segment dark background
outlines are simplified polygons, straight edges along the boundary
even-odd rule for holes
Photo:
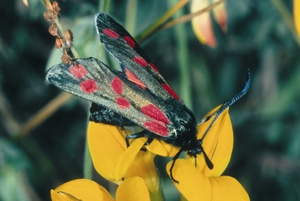
[[[196,38],[189,22],[184,25],[185,40],[188,58],[187,67],[191,84],[182,82],[180,76],[179,63],[178,35],[173,28],[161,30],[141,44],[144,50],[160,70],[162,74],[179,95],[183,95],[182,86],[191,93],[191,97],[183,97],[199,120],[213,108],[230,98],[244,86],[247,68],[251,68],[251,87],[249,93],[230,108],[230,113],[235,135],[235,144],[231,161],[225,173],[234,177],[240,181],[250,195],[251,200],[300,200],[300,132],[299,114],[300,92],[299,47],[287,24],[279,10],[287,9],[288,18],[292,16],[292,1],[228,0],[226,5],[228,16],[228,31],[224,34],[215,22],[214,29],[217,39],[218,47],[211,48],[201,44]],[[20,0],[11,1],[0,1],[0,171],[0,200],[50,200],[49,190],[69,180],[83,177],[83,162],[87,114],[89,103],[77,98],[73,98],[27,133],[20,134],[21,127],[42,108],[62,92],[58,89],[45,82],[45,68],[61,62],[61,51],[54,49],[54,38],[48,32],[49,23],[44,20],[43,15],[45,8],[38,0],[29,1],[29,7],[25,7]],[[61,8],[61,19],[63,26],[71,28],[74,34],[74,44],[81,57],[95,56],[99,57],[101,46],[96,37],[93,25],[93,15],[99,11],[97,1],[66,0],[58,1]],[[135,34],[139,33],[161,16],[171,6],[165,1],[139,1],[137,6]],[[111,1],[110,14],[123,25],[126,9],[128,1]],[[174,189],[166,188],[166,200],[179,200],[172,197]],[[183,9],[184,14],[189,12],[189,5]],[[164,185],[173,185],[166,181]],[[282,3],[279,8],[277,2]]]

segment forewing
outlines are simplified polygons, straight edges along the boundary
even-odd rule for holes
[[[73,64],[59,64],[52,67],[48,72],[46,77],[49,82],[68,92],[108,108],[132,121],[134,123],[145,128],[146,129],[163,137],[168,137],[168,126],[170,122],[166,114],[167,110],[166,106],[150,93],[128,80],[119,72],[108,67],[100,61],[94,58],[87,58],[85,59],[77,59],[71,62]]]
[[[169,86],[161,75],[158,70],[139,46],[133,38],[121,25],[116,22],[110,17],[104,13],[99,13],[94,17],[96,30],[100,40],[111,55],[115,57],[119,62],[122,68],[123,72],[127,79],[144,89],[147,89],[156,96],[164,100],[170,99],[171,98],[179,100],[178,96],[173,89]]]

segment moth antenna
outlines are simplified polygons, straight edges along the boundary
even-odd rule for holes
[[[204,123],[211,119],[211,117],[215,116],[217,112],[218,111],[215,112],[212,114],[208,116],[203,118],[198,124],[199,125]]]
[[[212,115],[215,115],[214,119],[212,121],[209,126],[208,126],[201,139],[202,140],[204,139],[210,129],[217,119],[226,109],[232,105],[238,100],[246,94],[250,87],[250,69],[248,69],[247,72],[246,82],[244,88],[231,99],[232,100],[227,101],[221,105],[221,107]]]

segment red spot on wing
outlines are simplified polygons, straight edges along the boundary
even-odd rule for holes
[[[116,99],[116,103],[117,103],[120,109],[126,109],[130,107],[130,104],[128,100],[126,99],[121,97],[117,97]]]
[[[135,47],[135,41],[129,36],[124,36],[124,40],[133,48]]]
[[[156,66],[152,63],[150,63],[150,67],[157,72],[159,72],[159,71]]]
[[[125,72],[127,79],[134,83],[143,89],[146,89],[146,85],[132,73],[125,67]]]
[[[154,105],[152,104],[148,104],[148,105],[141,107],[141,109],[142,113],[154,119],[165,123],[166,124],[170,123],[169,122],[169,121],[165,114],[158,108]]]
[[[86,93],[93,93],[99,89],[97,86],[96,82],[94,81],[96,80],[88,79],[90,80],[86,80],[80,83],[81,90]]]
[[[152,121],[153,122],[146,122],[143,124],[145,128],[146,128],[151,131],[164,137],[168,137],[168,128],[165,126]]]
[[[122,90],[123,90],[122,86],[122,82],[120,78],[116,77],[112,80],[111,85],[111,86],[114,92],[116,92],[118,94],[122,94]]]
[[[133,61],[144,67],[148,66],[147,65],[147,64],[146,60],[141,57],[136,57],[132,59]]]
[[[76,65],[72,65],[69,69],[72,75],[76,77],[77,78],[81,79],[82,77],[88,73],[88,72],[84,66],[80,64],[74,64]]]
[[[119,36],[119,34],[114,31],[110,29],[105,28],[107,29],[103,29],[103,33],[108,36],[114,39],[117,39]]]
[[[163,85],[162,83],[162,87],[173,97],[178,100],[180,100],[179,96],[178,96],[174,90],[167,84],[164,83]]]

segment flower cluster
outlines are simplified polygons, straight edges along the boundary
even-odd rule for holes
[[[109,181],[119,185],[116,192],[116,200],[163,200],[162,190],[156,168],[153,160],[156,155],[167,157],[173,157],[180,149],[168,144],[160,140],[154,139],[149,145],[145,145],[147,138],[141,138],[130,141],[130,146],[127,148],[125,136],[128,132],[117,127],[99,123],[90,122],[88,129],[88,144],[92,160],[96,171],[103,177]],[[227,109],[218,119],[209,131],[203,142],[203,148],[214,165],[212,171],[208,168],[201,153],[196,159],[188,156],[184,160],[183,158],[176,160],[173,170],[173,175],[180,183],[174,183],[177,188],[185,199],[190,200],[213,200],[217,201],[225,200],[238,201],[249,200],[248,194],[237,180],[228,176],[220,176],[224,171],[230,161],[233,145],[233,130]],[[86,179],[78,179],[66,183],[51,191],[51,197],[53,201],[66,200],[82,200],[86,201],[93,200],[114,200],[105,188],[93,181]],[[211,120],[198,126],[198,134],[197,138],[200,140]],[[172,164],[171,160],[166,167],[166,171],[170,174],[169,170]],[[212,114],[215,110],[208,114]]]

